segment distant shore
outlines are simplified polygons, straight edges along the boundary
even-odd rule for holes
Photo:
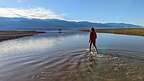
[[[131,35],[144,36],[144,28],[118,28],[116,29],[96,29],[97,32],[102,33],[109,33],[118,34]],[[80,31],[85,32],[89,32],[89,29],[80,29]]]
[[[7,40],[14,39],[27,36],[32,36],[40,33],[44,33],[44,32],[30,31],[0,31],[0,42]]]

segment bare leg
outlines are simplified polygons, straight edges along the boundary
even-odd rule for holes
[[[91,43],[90,41],[90,46],[89,47],[91,53],[91,51],[92,41]]]

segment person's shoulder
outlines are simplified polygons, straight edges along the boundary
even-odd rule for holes
[[[94,30],[93,33],[96,33]]]

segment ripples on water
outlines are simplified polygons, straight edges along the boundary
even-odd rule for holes
[[[128,57],[127,54],[131,52],[122,51],[124,52],[121,55],[121,51],[115,50],[113,50],[107,51],[103,49],[100,50],[100,53],[103,53],[103,56],[101,57],[90,54],[87,50],[83,49],[79,49],[79,50],[68,51],[62,52],[64,51],[58,52],[52,56],[40,55],[28,55],[18,56],[6,59],[0,60],[1,62],[5,62],[5,65],[1,65],[0,68],[0,79],[3,81],[143,81],[144,79],[144,73],[143,69],[144,67],[143,62],[144,64],[144,60],[142,57],[132,58],[133,56]],[[132,56],[132,53],[134,54],[134,52],[132,52],[131,53]]]
[[[103,57],[98,57],[92,56],[92,59],[88,51],[84,50],[76,50],[78,51],[67,52],[61,55],[52,57],[54,60],[51,60],[51,62],[49,62],[48,66],[45,67],[45,70],[42,71],[33,77],[34,80],[39,81],[143,81],[144,79],[144,72],[143,70],[144,66],[143,64],[144,60],[140,59],[132,59],[128,57],[126,57],[122,55],[118,55],[114,56],[111,54],[103,55]],[[111,49],[111,53],[116,52],[121,53],[118,51],[112,51]],[[103,51],[102,49],[101,51]]]
[[[11,42],[11,41],[0,45],[0,46],[4,46],[4,47],[0,49],[3,53],[0,57],[0,81],[144,81],[144,54],[143,52],[131,51],[124,50],[104,49],[99,49],[99,51],[102,56],[98,55],[98,56],[93,55],[90,53],[85,49],[67,50],[61,50],[54,52],[48,52],[48,49],[54,45],[55,45],[54,40],[45,38],[41,38],[41,39],[28,40],[27,42],[23,40],[18,42]],[[6,46],[13,45],[16,44],[16,46],[10,47],[9,48]],[[18,51],[13,51],[16,49]],[[10,54],[6,55],[8,54],[6,53],[12,53]],[[80,38],[80,36],[77,37]],[[20,48],[25,48],[23,49]]]

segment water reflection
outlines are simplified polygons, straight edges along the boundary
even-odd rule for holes
[[[38,35],[39,36],[27,37],[13,40],[5,41],[0,43],[0,63],[1,61],[0,68],[0,80],[5,81],[96,81],[132,81],[142,81],[143,79],[144,72],[143,70],[144,66],[143,65],[144,61],[143,59],[144,55],[142,51],[144,50],[143,45],[144,47],[144,42],[143,44],[144,39],[143,37],[133,36],[119,35],[100,33],[98,35],[97,46],[99,50],[100,54],[104,55],[102,56],[94,56],[89,55],[89,53],[87,49],[88,47],[88,33],[68,32],[59,33],[51,32],[47,32],[49,33]],[[130,77],[132,76],[133,78]]]
[[[121,50],[119,49],[123,50],[136,51],[140,51],[144,52],[144,47],[143,49],[144,43],[141,41],[144,41],[144,37],[140,36],[130,36],[126,35],[112,34],[108,34],[104,33],[102,34],[98,34],[98,38],[97,43],[98,41],[98,47],[104,49],[114,49]]]
[[[17,40],[19,41],[15,40],[8,41],[5,43],[6,42],[2,42],[0,45],[2,48],[0,49],[1,53],[12,53],[23,52],[28,51],[26,52],[30,51],[45,50],[49,48],[54,46],[56,44],[55,41],[57,40],[49,39],[49,40],[45,38],[41,38],[43,39],[37,39],[39,40],[35,39],[23,40]]]

